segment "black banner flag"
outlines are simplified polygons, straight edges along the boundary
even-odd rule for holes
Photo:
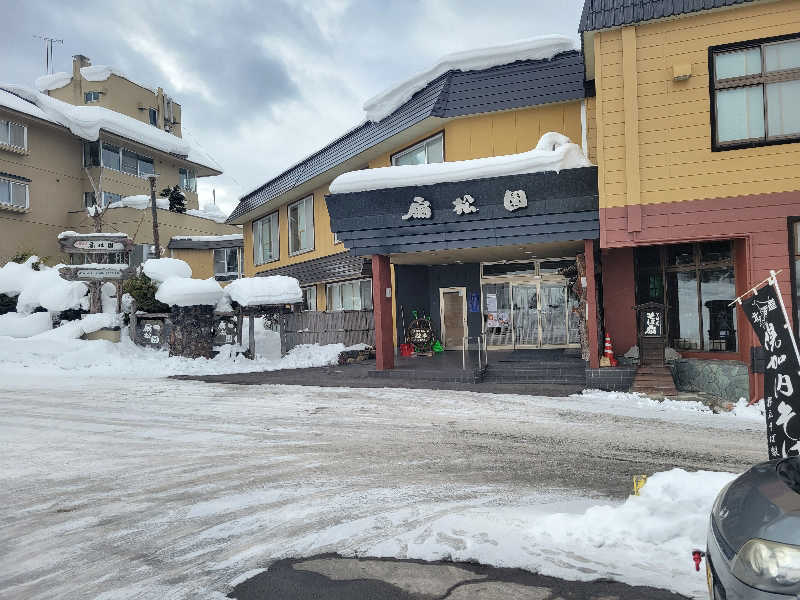
[[[794,337],[779,292],[774,283],[769,283],[758,290],[756,294],[741,302],[745,314],[753,327],[767,355],[767,362],[764,379],[764,396],[767,431],[768,454],[770,459],[800,454],[800,361],[798,357]]]

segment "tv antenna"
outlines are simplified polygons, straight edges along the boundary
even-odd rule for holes
[[[43,40],[44,44],[45,54],[46,74],[52,74],[53,70],[53,43],[63,44],[63,39],[57,39],[41,35],[33,35],[34,38]]]

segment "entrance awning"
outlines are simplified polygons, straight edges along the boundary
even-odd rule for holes
[[[360,256],[379,254],[387,255],[473,248],[480,248],[599,239],[597,168],[592,166],[544,172],[483,178],[426,185],[405,186],[327,195],[326,199],[332,229],[353,255]]]
[[[353,254],[349,252],[340,253],[291,265],[259,272],[257,276],[283,275],[296,278],[301,285],[339,281],[364,277],[372,277],[371,260]]]

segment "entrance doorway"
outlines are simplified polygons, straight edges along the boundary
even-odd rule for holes
[[[442,342],[446,350],[463,349],[464,338],[467,334],[467,318],[466,287],[449,287],[439,289],[440,299],[440,317]]]
[[[579,347],[580,317],[577,310],[578,300],[569,291],[567,279],[558,271],[574,263],[574,259],[558,259],[549,261],[541,260],[507,263],[484,264],[482,272],[482,296],[484,333],[487,339],[487,346],[496,349],[529,349]]]

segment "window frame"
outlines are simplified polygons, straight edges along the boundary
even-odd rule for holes
[[[27,125],[7,119],[0,119],[0,124],[4,123],[8,142],[0,141],[0,146],[13,149],[27,151],[28,149],[28,129]],[[11,128],[12,124],[23,129],[23,146],[19,146],[12,143],[11,138]]]
[[[372,277],[363,277],[361,278],[336,281],[326,283],[325,289],[326,299],[325,297],[326,306],[325,311],[330,313],[334,312],[357,311],[362,312],[374,310],[374,297],[372,297]],[[359,298],[362,282],[369,282],[369,286],[371,298],[371,308],[363,308],[363,304],[361,309],[347,309],[343,307],[343,302],[341,303],[343,308],[336,310],[332,308],[332,301],[331,288],[341,289],[341,286],[348,284],[358,284]],[[341,291],[339,295],[341,299]]]
[[[251,223],[251,229],[253,252],[253,262],[254,266],[259,266],[275,262],[280,261],[281,257],[280,238],[280,222],[279,211],[277,210],[258,219],[253,220]],[[260,228],[263,230],[263,222],[270,220],[270,228],[271,226],[271,220],[274,216],[277,224],[276,226],[277,236],[275,243],[277,247],[277,252],[275,256],[268,260],[264,260],[261,262],[256,261],[256,243],[255,226],[256,222],[261,222]]]
[[[308,312],[318,312],[317,295],[316,283],[311,285],[301,287],[301,291],[303,295],[303,302],[305,306],[307,299],[306,292],[313,290],[313,296],[314,304],[313,308],[304,308],[303,311]]]
[[[100,167],[105,168],[131,176],[139,178],[145,179],[152,174],[142,172],[139,168],[140,162],[148,162],[153,165],[153,170],[155,173],[155,162],[152,157],[142,154],[127,147],[100,140],[98,140],[100,145],[99,150]],[[106,144],[112,147],[116,147],[118,150],[117,154],[119,158],[119,168],[110,165],[106,165],[103,159],[104,146]],[[134,154],[137,158],[137,173],[135,174],[122,169],[122,155],[124,151]],[[84,163],[86,155],[84,151]]]
[[[214,275],[214,279],[218,281],[231,281],[239,278],[241,271],[241,256],[239,252],[240,249],[237,245],[233,247],[214,248],[212,252],[212,267]],[[226,271],[223,273],[218,273],[216,269],[217,262],[216,257],[216,253],[223,250],[226,268],[227,270],[229,254],[232,251],[236,253],[236,262],[237,266],[236,271]]]
[[[445,162],[446,151],[444,131],[443,129],[428,137],[404,148],[390,155],[390,166],[405,166],[403,165],[397,165],[395,160],[416,150],[421,146],[426,145],[436,138],[441,138],[442,144],[442,162]],[[426,154],[426,164],[440,164],[427,162],[427,151]]]
[[[315,221],[314,217],[315,199],[313,194],[308,195],[287,205],[287,228],[288,240],[289,256],[295,256],[314,251],[315,249]],[[311,208],[310,239],[311,243],[310,247],[302,248],[292,249],[292,226],[291,211],[293,207],[302,203],[306,212],[305,203],[311,201]],[[302,239],[300,243],[302,244]]]
[[[102,92],[94,90],[96,91],[90,91],[84,92],[84,104],[90,104],[100,102]],[[89,100],[88,98],[91,96],[93,99]]]
[[[9,203],[0,203],[0,210],[27,211],[30,209],[30,181],[26,181],[7,177],[0,177],[0,185],[8,185],[9,199]],[[24,208],[13,203],[13,192],[12,185],[17,185],[24,186],[25,190],[25,205]]]
[[[196,193],[197,187],[197,181],[196,172],[193,168],[185,167],[179,167],[178,171],[179,173],[179,185],[182,180],[181,177],[184,176],[183,182],[184,180],[186,182],[186,186],[180,186],[183,191],[189,192]],[[193,186],[189,187],[189,182],[193,182]]]
[[[710,103],[711,151],[716,152],[800,142],[800,133],[775,136],[770,136],[768,129],[768,103],[766,91],[767,84],[789,81],[800,81],[800,67],[771,73],[766,73],[765,54],[763,47],[792,40],[800,41],[800,33],[789,34],[712,46],[708,47],[709,99]],[[720,90],[742,88],[760,86],[762,90],[765,134],[763,138],[755,138],[718,142],[718,137],[716,92]],[[750,48],[759,48],[761,56],[761,73],[754,75],[748,75],[723,79],[721,85],[716,76],[715,55]]]
[[[158,127],[158,108],[148,107],[148,116],[149,124],[152,126]]]

